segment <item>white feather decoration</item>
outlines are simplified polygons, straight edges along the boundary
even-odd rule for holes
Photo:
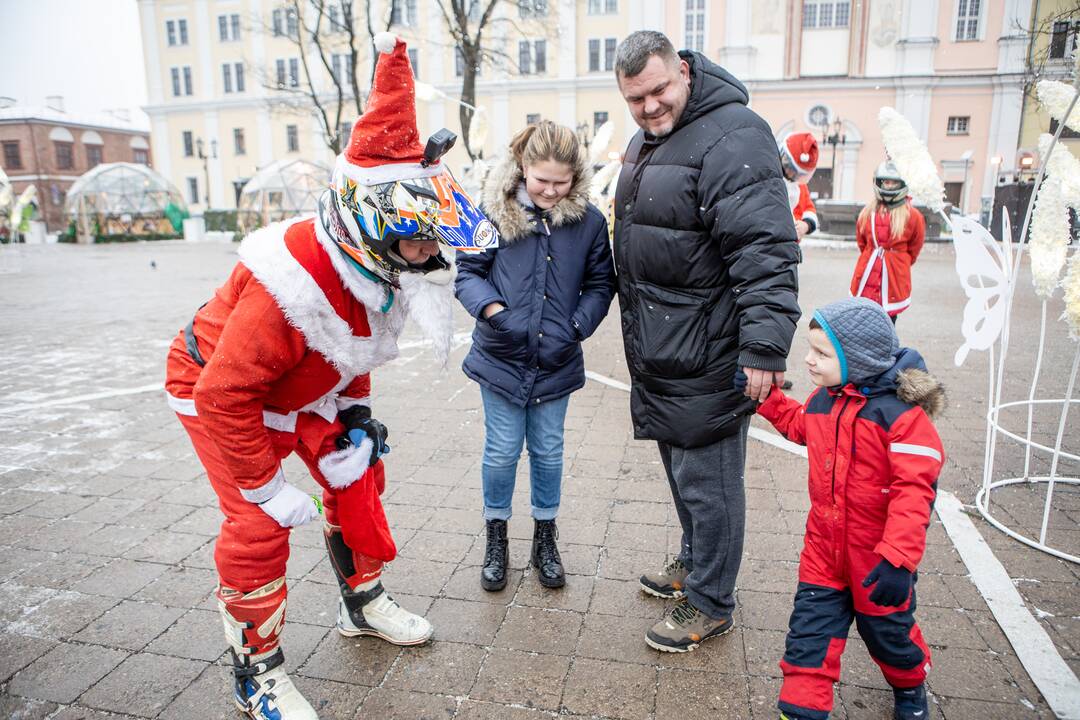
[[[1044,133],[1039,140],[1039,150],[1045,170],[1045,177],[1039,189],[1030,225],[1029,242],[1033,280],[1037,294],[1044,299],[1050,298],[1058,283],[1068,255],[1068,244],[1070,239],[1069,208],[1080,209],[1080,162],[1060,143],[1054,146],[1053,153],[1048,153],[1054,137]]]
[[[1073,86],[1062,82],[1050,80],[1042,80],[1037,83],[1036,92],[1039,103],[1055,120],[1062,122],[1072,130],[1080,132],[1080,102],[1073,110],[1068,119],[1063,119],[1076,92]]]
[[[590,165],[594,165],[606,156],[609,147],[613,136],[614,129],[614,125],[612,121],[608,120],[601,125],[596,131],[593,137],[592,142],[589,148],[589,161]]]
[[[925,205],[935,212],[941,212],[944,207],[944,185],[937,172],[936,166],[925,145],[918,137],[909,121],[892,107],[882,107],[879,112],[879,124],[887,153],[908,186],[913,199],[918,203]]]
[[[1070,337],[1074,340],[1080,341],[1080,251],[1075,251],[1069,263],[1065,279],[1062,284],[1064,291],[1065,310],[1063,316],[1070,328]]]

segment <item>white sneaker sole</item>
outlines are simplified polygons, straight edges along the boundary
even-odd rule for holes
[[[337,625],[337,630],[342,636],[347,637],[370,636],[379,638],[391,644],[398,646],[413,646],[425,644],[431,639],[433,632],[416,640],[399,640],[373,629],[347,629]]]
[[[670,599],[677,600],[682,598],[685,596],[685,592],[681,590],[675,590],[673,593],[669,594],[664,593],[649,587],[639,581],[639,585],[642,591],[652,596],[663,599]]]
[[[646,634],[645,641],[650,647],[660,652],[677,653],[685,653],[690,652],[696,649],[706,640],[717,638],[728,634],[735,628],[732,622],[725,631],[716,634],[708,636],[705,640],[682,647],[674,647],[661,644],[654,641]]]

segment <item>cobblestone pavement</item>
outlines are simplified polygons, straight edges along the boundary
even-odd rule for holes
[[[448,372],[438,373],[410,329],[401,359],[374,374],[374,408],[393,435],[385,502],[401,555],[386,573],[385,584],[405,607],[427,614],[437,631],[428,647],[399,649],[372,639],[347,640],[332,631],[336,591],[316,526],[294,532],[288,574],[291,590],[284,644],[288,668],[325,718],[437,718],[526,720],[551,716],[618,718],[774,718],[782,650],[807,504],[804,460],[751,439],[746,480],[749,515],[735,632],[685,656],[655,653],[642,642],[643,632],[666,608],[637,591],[636,577],[678,547],[678,529],[654,444],[632,440],[625,391],[592,381],[572,398],[567,422],[566,467],[560,541],[569,576],[563,590],[541,589],[528,564],[527,474],[521,473],[511,526],[511,580],[503,593],[484,593],[477,582],[483,550],[479,473],[482,425],[478,389],[456,369],[466,347],[456,349]],[[185,435],[159,393],[144,389],[162,380],[166,344],[236,262],[232,246],[161,243],[121,246],[0,248],[9,274],[0,275],[0,649],[0,716],[24,718],[233,718],[219,621],[210,597],[215,583],[211,550],[220,515]],[[920,576],[918,616],[934,652],[934,718],[1051,717],[937,520]],[[930,248],[915,268],[916,305],[898,323],[903,341],[919,347],[951,391],[952,408],[940,426],[950,459],[941,484],[970,504],[981,479],[986,358],[975,353],[963,369],[952,367],[963,300],[947,248]],[[980,520],[975,521],[1068,662],[1080,671],[1080,604],[1075,567],[1019,545]],[[845,654],[836,718],[886,718],[891,695],[854,631]],[[808,247],[802,275],[804,309],[844,295],[854,253]],[[627,381],[615,312],[586,347],[587,366],[595,373]],[[1022,301],[1012,385],[1023,389],[1039,317],[1034,301]],[[1080,500],[1063,492],[1052,519],[1053,537],[1080,547]],[[1054,319],[1045,373],[1063,388],[1072,349]],[[1002,503],[1003,518],[1026,528],[1042,516],[1039,499],[1019,492]],[[289,461],[285,471],[297,485],[314,490],[300,463]],[[801,370],[794,370],[796,395],[811,390]],[[1016,449],[1004,448],[1002,458],[1015,463]],[[1036,418],[1041,430],[1054,418]]]

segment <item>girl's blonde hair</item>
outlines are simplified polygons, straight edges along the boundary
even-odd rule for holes
[[[899,239],[902,235],[909,217],[910,210],[908,202],[891,209],[876,197],[862,209],[857,219],[857,228],[866,228],[865,223],[872,222],[879,209],[884,207],[890,213],[890,235],[893,240]]]
[[[523,169],[542,161],[553,161],[566,164],[571,168],[576,179],[580,176],[584,163],[583,153],[576,134],[568,128],[546,120],[528,126],[516,134],[511,141],[509,148],[519,167]]]

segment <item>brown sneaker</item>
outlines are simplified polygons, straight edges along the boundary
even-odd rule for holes
[[[684,584],[689,571],[680,559],[676,558],[659,571],[640,576],[640,584],[643,591],[657,597],[667,599],[681,599],[684,595]]]
[[[688,652],[697,648],[704,640],[726,634],[733,629],[732,619],[713,619],[694,607],[688,600],[684,599],[673,607],[669,613],[646,633],[646,642],[650,647],[663,652]]]

